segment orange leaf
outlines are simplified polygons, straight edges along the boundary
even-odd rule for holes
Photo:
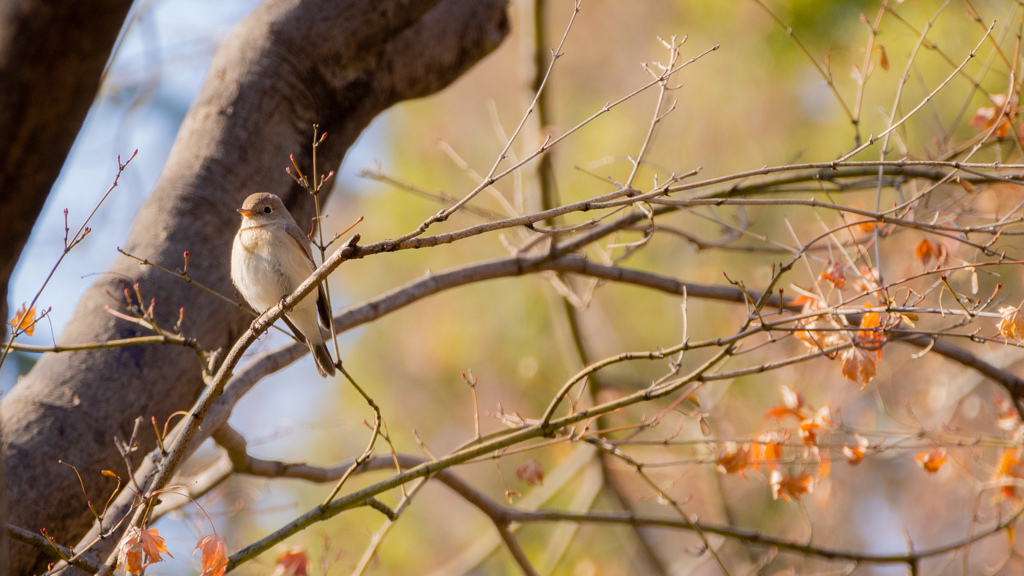
[[[880,349],[886,340],[886,336],[881,330],[874,330],[880,327],[880,315],[876,312],[866,312],[862,318],[860,325],[860,329],[857,334],[857,341],[866,348],[876,351],[880,355]]]
[[[880,315],[876,312],[868,312],[863,315],[860,325],[860,328],[865,329],[877,328],[880,324]],[[870,336],[870,332],[865,333],[861,332],[862,337],[869,338]]]
[[[816,426],[812,420],[804,420],[800,422],[799,429],[799,434],[803,443],[809,445],[815,445],[817,441]]]
[[[31,337],[34,333],[35,317],[36,310],[34,306],[27,309],[27,304],[23,304],[13,318],[9,323],[13,327],[15,332],[23,332]]]
[[[143,551],[147,557],[150,563],[154,563],[162,561],[161,553],[165,553],[172,558],[172,556],[167,550],[164,540],[160,535],[156,528],[142,530],[140,534],[140,539],[143,546]]]
[[[877,371],[877,365],[878,359],[876,355],[869,351],[854,346],[845,350],[839,355],[842,362],[842,372],[843,376],[852,381],[860,384],[862,389],[868,384],[875,375]]]
[[[776,470],[771,473],[770,479],[772,488],[773,499],[777,499],[780,497],[791,503],[792,499],[800,500],[804,494],[813,493],[813,487],[814,477],[805,473],[793,475]]]
[[[1011,122],[1015,120],[1018,109],[1013,103],[1007,106],[1007,97],[1001,94],[991,95],[992,106],[978,108],[970,122],[971,127],[977,127],[984,132],[989,130],[996,125],[995,134],[999,139],[1005,137],[1011,129]]]
[[[915,248],[915,259],[924,260],[930,259],[932,254],[933,243],[924,238]]]
[[[877,268],[871,268],[865,265],[861,265],[859,268],[860,276],[854,280],[854,286],[863,292],[868,293],[877,291],[879,288],[879,283],[880,277]]]
[[[1021,449],[1004,450],[1001,456],[999,465],[996,472],[996,477],[1007,477],[1020,478],[1024,477],[1024,471],[1021,467]]]
[[[982,128],[983,130],[992,126],[995,122],[994,118],[997,112],[994,106],[988,107],[979,107],[970,121],[970,126]]]
[[[119,565],[124,563],[126,571],[136,574],[141,572],[148,565],[163,561],[161,553],[172,556],[167,550],[163,539],[156,528],[144,529],[132,528],[122,540],[119,546]]]
[[[718,470],[723,473],[727,474],[740,473],[741,476],[750,463],[749,458],[749,447],[741,447],[734,442],[727,442],[723,450],[719,452],[716,460]]]
[[[768,432],[760,434],[756,438],[757,441],[751,444],[747,454],[750,464],[753,468],[758,469],[762,462],[770,470],[775,470],[782,458],[782,452],[783,444],[789,436],[788,432],[783,431],[779,432]]]
[[[826,405],[817,411],[812,417],[804,418],[799,422],[799,433],[802,441],[808,445],[815,445],[817,440],[817,430],[830,429],[832,424],[830,412],[830,407]]]
[[[1020,417],[1013,404],[1007,397],[1000,396],[995,399],[995,404],[999,411],[999,417],[997,421],[997,425],[1000,429],[1009,431],[1017,429],[1021,423]]]
[[[794,332],[794,336],[806,345],[811,351],[816,351],[826,347],[821,335],[817,333],[817,321],[796,320],[795,324],[797,329]]]
[[[947,458],[945,448],[939,447],[932,450],[919,453],[916,455],[916,459],[923,469],[930,474],[938,472],[945,462]]]
[[[224,541],[218,534],[211,534],[200,539],[197,544],[195,550],[201,550],[202,568],[201,576],[224,576],[228,561],[226,551],[226,546]]]
[[[998,330],[1001,336],[1007,339],[1012,339],[1019,342],[1024,336],[1024,317],[1018,307],[1007,306],[999,308],[1001,319],[998,325]]]
[[[851,466],[855,466],[862,461],[866,453],[866,449],[868,445],[868,440],[860,435],[854,434],[854,438],[857,442],[857,446],[844,446],[842,451]]]
[[[801,394],[782,384],[781,389],[783,400],[783,404],[772,408],[767,411],[764,417],[778,420],[788,415],[800,418],[804,407],[804,400]]]
[[[522,481],[535,486],[543,483],[544,475],[544,467],[533,458],[516,468],[516,476]]]
[[[793,299],[793,305],[802,305],[802,313],[806,314],[812,312],[823,310],[828,307],[818,294],[802,288],[792,283],[789,287],[799,295]]]
[[[1021,462],[1022,452],[1021,448],[1012,450],[1004,450],[1001,456],[1000,461],[993,479],[1002,484],[1000,491],[1002,495],[1005,499],[1016,499],[1018,496],[1018,484],[1017,480],[1024,478],[1024,467]]]
[[[927,267],[934,258],[937,267],[943,266],[948,256],[948,250],[943,244],[926,239],[923,239],[915,248],[915,259],[921,260],[923,265]]]
[[[828,458],[822,458],[819,450],[816,446],[812,448],[813,452],[814,458],[819,464],[818,471],[818,481],[820,482],[825,480],[829,476],[831,469],[831,460]]]
[[[307,576],[309,572],[309,560],[304,548],[300,546],[295,546],[284,552],[278,556],[272,576]]]
[[[827,281],[837,288],[844,288],[846,281],[843,266],[838,262],[834,262],[829,259],[825,270],[820,275],[821,278]]]
[[[118,566],[123,566],[126,572],[133,574],[140,574],[145,567],[142,551],[142,546],[140,542],[136,542],[126,547],[123,542],[119,552]]]

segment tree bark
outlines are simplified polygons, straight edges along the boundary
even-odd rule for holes
[[[100,0],[96,2],[44,2],[40,0],[8,0],[0,3],[0,132],[0,198],[4,223],[0,230],[0,311],[0,320],[8,319],[7,298],[9,280],[38,216],[71,148],[99,88],[102,72],[116,42],[118,34],[132,4],[132,0]],[[0,576],[9,574],[8,538],[5,530],[0,529]],[[6,525],[7,513],[5,484],[6,470],[0,465],[0,527]],[[6,337],[6,330],[0,329],[0,342]],[[3,444],[0,440],[0,458],[3,454]]]
[[[95,2],[45,2],[38,0],[7,0],[0,3],[0,133],[0,202],[5,222],[0,231],[0,301],[6,301],[7,283],[39,213],[59,173],[98,90],[102,73],[132,2],[128,0],[102,0]]]
[[[318,162],[324,171],[337,168],[346,150],[377,114],[394,103],[441,90],[497,46],[508,32],[504,0],[296,0],[265,2],[237,28],[218,51],[199,96],[181,126],[164,172],[140,211],[124,246],[126,251],[172,269],[183,265],[183,252],[190,251],[189,276],[225,294],[235,294],[229,279],[230,246],[238,224],[235,210],[251,192],[268,191],[280,195],[300,223],[310,224],[312,201],[283,170],[291,153],[304,171],[308,169],[313,123],[331,135],[318,150]],[[104,502],[115,483],[99,473],[109,468],[124,477],[124,465],[114,445],[114,436],[129,438],[135,418],[164,420],[171,412],[189,408],[203,386],[196,357],[188,348],[138,346],[45,356],[0,404],[9,450],[11,522],[32,531],[43,527],[60,542],[73,542],[88,530],[92,518],[85,501]],[[103,307],[139,287],[145,307],[155,298],[155,314],[162,327],[171,328],[184,306],[183,332],[207,350],[229,347],[252,319],[231,306],[181,281],[122,257],[85,293],[59,343],[82,343],[142,335],[140,327],[107,314]],[[25,574],[42,563],[36,551],[17,543],[12,549],[13,573]],[[73,471],[57,461],[73,463],[82,474],[85,496]],[[154,445],[151,431],[140,439],[144,452]]]

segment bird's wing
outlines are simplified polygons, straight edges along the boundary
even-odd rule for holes
[[[331,315],[327,303],[327,299],[323,282],[318,287],[317,307],[319,319],[322,326],[326,329],[330,330],[331,322]],[[311,267],[311,271],[316,269],[315,261],[313,260],[308,238],[303,234],[297,225],[291,225],[286,227],[291,238],[298,243],[303,250]]]
[[[285,315],[280,317],[293,333],[295,337],[300,343],[305,344],[306,342],[306,337],[298,327]]]
[[[302,250],[305,255],[310,266],[311,270],[315,270],[316,266],[311,253],[309,238],[303,234],[297,224],[290,222],[285,228],[290,236],[298,245]]]
[[[318,294],[317,305],[318,313],[321,325],[327,330],[331,330],[331,315],[327,303],[327,299],[323,282],[318,287]]]

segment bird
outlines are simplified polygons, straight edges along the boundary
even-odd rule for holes
[[[277,195],[269,193],[254,193],[247,197],[238,211],[242,216],[241,223],[233,242],[231,257],[231,279],[238,291],[259,314],[279,303],[309,277],[316,269],[307,238]],[[321,282],[318,290],[300,301],[282,318],[300,341],[304,342],[311,352],[319,374],[323,377],[334,376],[336,368],[322,336],[320,325],[327,329],[332,325],[324,287]]]

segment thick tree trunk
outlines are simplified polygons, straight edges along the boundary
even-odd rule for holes
[[[98,90],[103,69],[115,44],[119,32],[133,0],[101,0],[94,2],[44,2],[40,0],[7,0],[0,3],[0,165],[0,205],[3,222],[0,231],[0,320],[8,319],[7,300],[9,280],[35,222],[60,171]],[[7,576],[9,569],[8,539],[5,529],[7,515],[4,466],[0,466],[0,576]],[[7,332],[0,328],[0,342]],[[3,453],[3,444],[0,440],[0,458]]]
[[[0,3],[0,159],[0,203],[5,223],[0,229],[0,301],[5,301],[8,280],[48,194],[60,171],[98,90],[102,73],[132,2],[128,0],[101,0],[94,2],[45,2],[38,0],[6,0]]]
[[[331,135],[317,153],[322,169],[337,168],[344,153],[375,115],[395,102],[439,91],[497,46],[508,31],[504,0],[297,0],[266,2],[238,27],[218,52],[200,94],[183,123],[162,177],[138,214],[124,250],[169,268],[181,267],[185,250],[190,251],[189,274],[197,281],[226,294],[234,294],[228,275],[231,240],[238,223],[234,209],[253,191],[269,191],[281,196],[300,222],[310,223],[313,202],[283,171],[290,153],[306,169],[314,122]],[[89,528],[91,517],[75,474],[57,460],[77,465],[91,501],[103,502],[115,483],[99,474],[104,468],[124,472],[113,437],[128,438],[136,417],[164,419],[173,411],[188,409],[203,385],[194,353],[181,347],[142,346],[45,356],[0,404],[8,446],[11,523],[34,531],[44,527],[61,542],[73,542]],[[209,350],[229,347],[251,319],[225,303],[175,279],[121,257],[83,297],[59,343],[82,343],[142,335],[140,327],[106,314],[103,306],[137,282],[146,303],[155,298],[155,315],[166,329],[175,324],[180,306],[185,308],[183,332]],[[36,551],[15,543],[12,557],[14,574],[26,574],[41,562]],[[142,439],[143,447],[152,447],[152,433]]]

